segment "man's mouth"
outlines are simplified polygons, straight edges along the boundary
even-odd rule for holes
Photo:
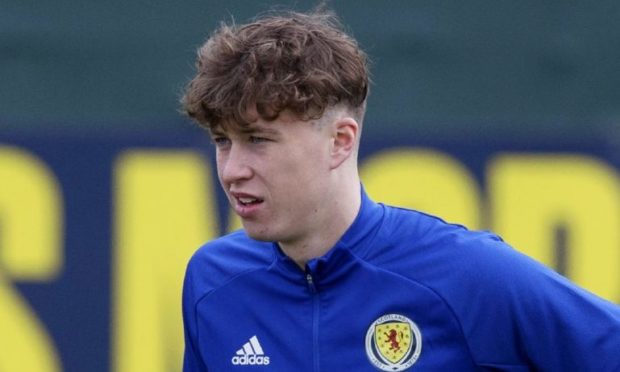
[[[238,197],[236,198],[240,205],[247,206],[258,204],[262,202],[263,200],[258,198],[248,197]]]
[[[230,193],[234,198],[238,206],[244,207],[248,207],[256,205],[262,203],[264,200],[254,195],[240,192],[234,192],[234,191]]]

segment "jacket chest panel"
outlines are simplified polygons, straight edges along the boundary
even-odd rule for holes
[[[272,275],[265,275],[236,283],[199,303],[199,332],[217,336],[209,336],[209,344],[204,343],[201,352],[210,366],[216,366],[218,370],[244,369],[250,366],[265,367],[272,371],[306,370],[311,371],[329,371],[347,368],[359,371],[377,371],[383,366],[388,370],[429,369],[456,367],[460,370],[466,370],[471,361],[461,335],[459,326],[446,306],[432,291],[400,277],[375,270],[357,270],[349,273],[338,282],[316,276],[314,291],[309,289],[304,275],[300,275],[299,282],[284,280]],[[210,311],[210,309],[226,309],[226,311]]]

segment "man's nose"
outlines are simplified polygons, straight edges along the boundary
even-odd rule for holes
[[[233,144],[228,153],[222,161],[220,165],[220,172],[222,180],[225,184],[230,184],[251,178],[252,174],[252,169],[249,162],[248,154],[239,146]]]

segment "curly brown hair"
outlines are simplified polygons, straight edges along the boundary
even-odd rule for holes
[[[369,87],[368,59],[355,40],[344,32],[341,23],[333,12],[320,10],[309,14],[290,12],[266,15],[248,24],[240,26],[222,24],[198,50],[197,74],[187,86],[182,102],[185,112],[201,126],[208,128],[231,124],[245,126],[254,119],[247,114],[253,107],[264,120],[275,120],[283,110],[289,110],[303,120],[319,119],[327,108],[339,104],[344,104],[361,124],[364,114]]]

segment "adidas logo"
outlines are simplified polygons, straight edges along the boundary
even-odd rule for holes
[[[236,351],[236,355],[232,357],[232,365],[269,365],[270,362],[269,357],[264,355],[264,352],[258,340],[256,335],[254,335],[244,344],[242,348]]]

